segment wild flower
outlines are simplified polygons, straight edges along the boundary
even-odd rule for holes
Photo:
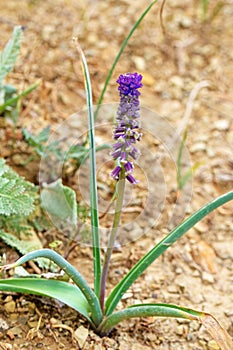
[[[113,135],[115,142],[112,147],[111,157],[118,162],[115,168],[111,173],[111,175],[114,179],[119,180],[119,178],[126,178],[130,183],[134,184],[138,182],[132,174],[134,169],[134,163],[128,159],[133,158],[135,161],[140,155],[140,151],[135,146],[136,142],[140,140],[142,135],[138,130],[140,126],[139,118],[140,116],[140,103],[139,99],[140,93],[138,89],[142,87],[142,75],[135,73],[127,73],[119,76],[117,83],[119,84],[118,89],[120,96],[120,101],[117,113],[115,127]]]
[[[0,279],[0,291],[8,291],[28,293],[51,297],[59,300],[73,308],[85,317],[96,333],[102,336],[107,336],[116,325],[125,320],[135,317],[144,317],[149,316],[182,318],[201,322],[215,339],[222,350],[233,349],[233,344],[231,338],[225,330],[221,327],[213,316],[205,312],[171,304],[159,303],[141,303],[115,310],[124,295],[134,283],[156,259],[184,234],[209,213],[233,199],[233,191],[224,194],[201,208],[176,227],[142,257],[128,272],[105,298],[106,284],[111,256],[118,231],[121,217],[126,179],[133,184],[138,181],[132,176],[133,168],[133,162],[129,158],[138,159],[139,153],[135,145],[141,138],[139,131],[139,100],[142,76],[137,73],[128,73],[120,76],[118,80],[120,96],[120,103],[117,113],[114,134],[115,143],[113,146],[112,157],[118,162],[111,175],[116,179],[121,181],[116,182],[115,211],[111,230],[102,265],[101,260],[97,181],[96,173],[95,138],[94,117],[91,84],[87,63],[81,48],[79,48],[82,60],[85,81],[88,110],[88,136],[90,150],[89,154],[90,160],[90,205],[92,240],[94,276],[94,291],[89,285],[80,272],[58,253],[50,249],[41,249],[30,252],[11,264],[0,266],[0,271],[15,268],[33,259],[42,258],[47,258],[58,265],[70,278],[73,283],[53,279],[28,277]],[[71,201],[76,205],[75,195]]]

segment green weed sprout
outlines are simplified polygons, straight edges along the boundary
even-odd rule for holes
[[[19,54],[21,45],[21,40],[23,32],[23,26],[16,26],[13,31],[12,38],[9,40],[4,49],[0,54],[0,116],[9,116],[13,121],[15,127],[18,119],[18,103],[20,99],[26,96],[39,86],[40,81],[35,83],[19,94],[17,90],[14,86],[7,84],[3,84],[6,77],[13,69]]]
[[[177,172],[177,188],[178,192],[182,191],[184,187],[190,178],[193,174],[199,167],[201,165],[200,162],[195,163],[192,167],[190,167],[183,175],[182,168],[182,160],[183,152],[184,148],[188,133],[187,128],[183,134],[183,135],[178,151],[177,160],[176,158]]]
[[[215,209],[233,199],[233,191],[228,192],[202,207],[174,229],[156,245],[142,258],[135,265],[115,287],[105,299],[105,289],[111,255],[120,220],[124,191],[125,181],[129,181],[132,185],[136,185],[137,181],[133,175],[133,160],[137,158],[139,154],[135,146],[137,141],[140,141],[139,122],[140,113],[139,106],[139,93],[138,89],[142,86],[141,82],[142,76],[137,73],[128,73],[120,76],[118,80],[120,97],[120,101],[114,131],[114,138],[115,142],[112,148],[112,156],[116,161],[116,166],[112,172],[112,177],[116,180],[117,192],[114,221],[104,260],[103,267],[101,263],[98,210],[98,201],[97,190],[95,132],[91,85],[88,68],[84,54],[80,49],[85,80],[89,127],[88,126],[90,168],[90,198],[94,277],[94,291],[88,284],[79,271],[60,255],[51,249],[42,249],[28,253],[12,264],[6,265],[0,268],[5,270],[17,267],[33,259],[46,258],[57,264],[70,278],[73,283],[41,278],[10,278],[0,280],[0,291],[11,291],[48,296],[59,300],[78,311],[89,323],[97,334],[101,336],[109,335],[112,329],[123,320],[135,317],[155,316],[160,317],[174,317],[200,321],[209,331],[223,350],[232,349],[232,342],[230,337],[226,332],[210,314],[171,304],[138,304],[116,311],[116,307],[123,296],[135,281],[147,268],[151,264],[174,243],[191,228],[203,218]]]
[[[224,5],[224,1],[217,1],[217,3],[216,3],[208,17],[207,18],[207,14],[209,6],[209,0],[201,0],[202,10],[202,19],[203,21],[207,21],[208,20],[210,22],[217,16],[223,7]]]
[[[22,128],[22,133],[26,142],[32,149],[33,153],[27,158],[23,164],[24,166],[36,159],[41,158],[46,154],[46,157],[52,161],[53,158],[65,165],[63,166],[69,165],[70,161],[74,159],[74,163],[72,167],[72,174],[69,173],[69,175],[74,175],[81,165],[88,159],[89,155],[89,150],[87,146],[85,141],[81,143],[70,146],[68,152],[63,149],[61,140],[50,141],[50,126],[47,126],[38,133],[36,134],[31,133],[28,129]],[[100,151],[104,149],[108,149],[110,146],[107,144],[102,144],[95,149],[98,151]],[[50,177],[53,178],[53,176]]]

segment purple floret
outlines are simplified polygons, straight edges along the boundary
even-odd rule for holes
[[[137,184],[139,181],[135,179],[132,175],[133,174],[128,174],[126,177],[127,180],[132,184]]]
[[[122,170],[121,166],[116,166],[114,170],[111,172],[111,176],[115,179],[118,180],[119,179],[119,175]]]

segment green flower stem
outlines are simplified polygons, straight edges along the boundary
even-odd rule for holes
[[[35,259],[40,257],[47,258],[51,260],[57,264],[73,281],[80,289],[83,294],[86,298],[90,307],[91,318],[96,326],[98,326],[102,319],[102,313],[100,307],[99,301],[96,295],[87,283],[81,274],[68,262],[60,255],[54,251],[50,249],[41,249],[29,253],[25,255],[12,264],[7,265],[4,267],[5,269],[14,268],[23,264],[30,260]]]
[[[125,175],[123,171],[117,185],[117,192],[116,197],[117,195],[115,210],[114,219],[112,228],[107,248],[105,255],[105,258],[102,271],[101,282],[100,299],[100,303],[103,313],[104,311],[104,303],[106,286],[106,282],[108,274],[109,266],[112,253],[116,237],[118,231],[122,208],[124,195],[125,185]]]

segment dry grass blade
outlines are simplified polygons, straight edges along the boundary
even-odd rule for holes
[[[233,348],[233,342],[230,336],[226,330],[222,327],[214,317],[208,314],[207,314],[199,319],[202,324],[211,335],[213,338],[217,343],[221,349],[222,350],[232,350]]]

